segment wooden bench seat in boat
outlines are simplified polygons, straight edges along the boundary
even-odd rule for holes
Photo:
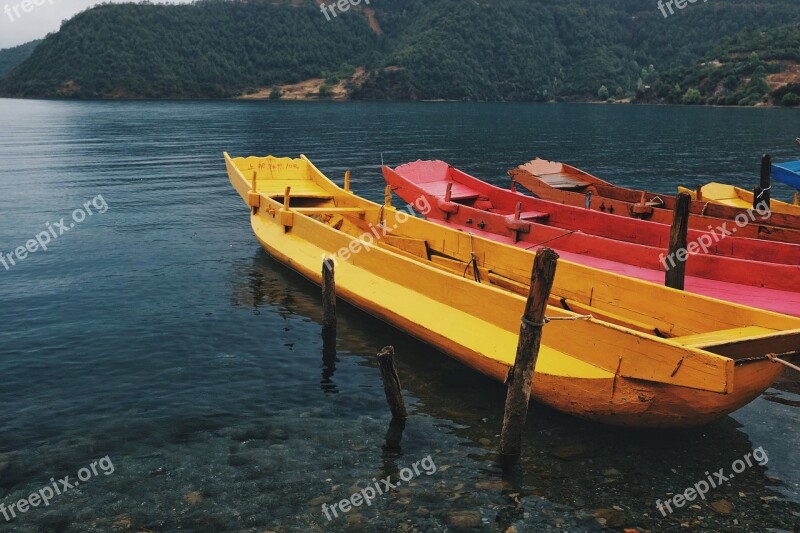
[[[550,214],[545,212],[535,211],[530,211],[526,212],[521,212],[519,218],[520,220],[529,221],[545,221],[549,218]]]
[[[282,199],[285,193],[287,187],[292,188],[290,194],[292,198],[301,198],[327,200],[334,198],[329,192],[310,181],[306,180],[293,180],[285,179],[281,180],[267,179],[257,181],[257,188],[258,192],[274,199]]]
[[[352,207],[343,207],[328,206],[324,207],[302,207],[292,208],[293,210],[306,215],[316,215],[337,214],[341,214],[345,213],[350,214],[354,214],[362,216],[366,213],[365,209]]]
[[[452,182],[438,181],[436,182],[418,183],[417,186],[426,193],[432,196],[440,198],[444,198],[446,193],[448,184],[452,183],[451,195],[450,197],[452,201],[460,201],[478,198],[480,196],[479,193],[464,185]]]
[[[552,188],[564,190],[576,190],[581,189],[589,185],[589,182],[579,181],[569,174],[560,172],[558,173],[536,175],[540,180]]]

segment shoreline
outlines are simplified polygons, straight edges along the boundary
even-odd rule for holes
[[[353,102],[370,103],[454,103],[477,104],[534,104],[549,105],[562,104],[626,106],[680,107],[738,109],[780,109],[793,110],[800,109],[800,105],[792,107],[780,105],[759,103],[753,106],[728,106],[716,104],[679,104],[644,102],[624,101],[607,102],[587,100],[583,101],[579,100],[560,101],[552,100],[544,102],[537,101],[465,100],[430,99],[426,100],[374,100],[333,97],[329,98],[310,97],[274,98],[245,95],[223,98],[182,98],[178,97],[160,98],[136,97],[83,98],[67,97],[25,97],[0,95],[0,100],[41,101],[88,102],[224,102],[229,101],[254,102],[269,102],[316,103],[349,103]]]

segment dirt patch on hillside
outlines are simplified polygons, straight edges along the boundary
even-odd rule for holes
[[[292,84],[286,84],[279,86],[281,93],[280,100],[346,100],[349,95],[349,87],[358,86],[362,84],[366,76],[364,67],[358,67],[350,78],[344,78],[334,85],[327,85],[327,95],[320,97],[320,91],[326,80],[322,78],[315,78]],[[273,87],[264,87],[255,92],[241,95],[238,99],[255,100],[271,99]]]
[[[365,8],[364,11],[367,18],[370,26],[374,33],[381,35],[384,33],[375,15],[374,9],[370,8]]]
[[[784,66],[784,71],[779,73],[768,75],[767,80],[770,85],[772,90],[774,90],[789,84],[795,84],[800,83],[800,64],[793,62],[779,62]]]

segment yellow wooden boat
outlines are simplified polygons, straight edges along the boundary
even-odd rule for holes
[[[304,155],[297,159],[266,157],[233,158],[224,154],[231,183],[250,208],[253,231],[264,248],[278,260],[316,283],[320,283],[323,257],[335,257],[338,295],[343,299],[422,340],[495,379],[503,381],[513,363],[534,253],[474,236],[410,216],[406,210],[369,202],[330,182]],[[547,317],[563,319],[546,324],[532,390],[535,399],[564,412],[610,424],[646,427],[679,427],[700,425],[731,412],[753,400],[778,377],[784,367],[770,360],[771,353],[789,359],[800,352],[800,319],[731,304],[627,278],[560,260]]]
[[[754,193],[735,186],[716,182],[711,182],[701,187],[701,201],[705,201],[717,204],[740,208],[753,208]],[[800,205],[792,204],[771,198],[770,203],[770,209],[775,213],[800,216]],[[681,193],[688,193],[695,201],[697,198],[697,192],[684,187],[679,186],[677,190]]]

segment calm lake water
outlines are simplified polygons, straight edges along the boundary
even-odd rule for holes
[[[0,266],[0,503],[7,506],[67,475],[71,484],[94,462],[97,474],[41,506],[0,521],[1,531],[445,531],[476,522],[485,531],[594,531],[606,527],[659,531],[800,531],[800,386],[793,375],[735,414],[699,430],[672,432],[631,431],[595,425],[537,406],[532,409],[519,476],[504,480],[494,461],[504,402],[504,388],[351,307],[340,306],[338,360],[334,373],[322,369],[319,290],[269,258],[253,237],[246,208],[227,181],[221,152],[237,155],[307,155],[335,180],[352,168],[354,191],[377,201],[382,200],[381,158],[391,165],[418,159],[443,159],[495,184],[506,184],[505,170],[536,156],[567,161],[614,182],[672,192],[675,185],[719,180],[754,187],[763,151],[781,159],[800,159],[795,145],[800,115],[794,110],[567,105],[309,103],[67,102],[0,100],[0,252],[6,253],[64,221],[67,231],[7,270]],[[374,355],[385,344],[397,347],[401,379],[411,411],[399,455],[382,451],[389,416]],[[429,456],[436,470],[329,522],[321,510],[365,486]],[[668,499],[761,446],[768,456],[767,465],[750,467],[700,500],[663,517],[654,502]],[[789,198],[789,189],[775,187],[774,196]],[[82,210],[85,221],[74,223],[74,210]]]

